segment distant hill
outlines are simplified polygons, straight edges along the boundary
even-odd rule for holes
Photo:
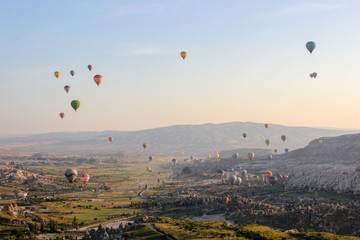
[[[116,153],[122,152],[127,153],[170,154],[186,154],[201,155],[209,153],[213,154],[214,150],[224,150],[244,148],[251,148],[278,149],[280,154],[285,148],[294,149],[301,148],[305,146],[314,139],[322,137],[329,137],[358,132],[354,130],[329,129],[302,127],[291,127],[274,124],[271,124],[267,130],[262,123],[244,122],[230,122],[230,123],[194,125],[180,125],[137,131],[114,131],[92,132],[63,132],[33,135],[25,137],[16,137],[0,139],[0,150],[4,150],[30,152],[44,152],[84,154],[87,155],[93,154]],[[267,138],[271,139],[271,143],[268,148],[264,142]],[[288,136],[285,143],[280,138],[282,134]],[[148,143],[148,149],[142,149],[142,143]],[[247,138],[243,140],[242,133],[247,132]],[[108,141],[109,136],[114,138],[113,142]]]

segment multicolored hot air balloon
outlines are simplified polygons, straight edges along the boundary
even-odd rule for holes
[[[277,177],[275,176],[270,176],[269,175],[268,180],[271,185],[274,185],[277,181]]]
[[[91,71],[93,67],[90,63],[88,66],[88,69]]]
[[[252,152],[248,153],[248,156],[249,160],[253,160],[255,156],[256,155]]]
[[[113,141],[113,137],[109,137],[108,139],[111,143]]]
[[[86,185],[90,178],[90,175],[86,173],[82,173],[84,174],[81,174],[80,178],[82,182]]]
[[[173,166],[174,165],[176,165],[177,161],[176,159],[172,159]]]
[[[266,139],[265,142],[268,147],[271,142],[270,139]]]
[[[59,114],[62,119],[65,117],[65,113],[62,112]]]
[[[233,159],[236,160],[239,158],[239,155],[236,151],[232,156]]]
[[[284,143],[287,137],[284,135],[283,136],[282,134],[281,139]]]
[[[269,126],[269,124],[264,124],[265,128],[268,128]]]
[[[306,47],[309,52],[312,53],[316,47],[316,46],[315,42],[311,41],[310,41],[306,43]]]
[[[64,89],[66,92],[67,93],[70,91],[71,87],[67,85],[64,87]]]
[[[95,75],[94,78],[94,82],[97,84],[98,88],[101,83],[103,79],[104,78],[100,75]]]
[[[182,51],[180,54],[181,57],[185,60],[185,59],[187,56],[187,52],[186,51]]]
[[[78,100],[73,100],[71,103],[71,105],[76,112],[77,110],[80,106],[80,101]]]
[[[69,182],[70,183],[72,183],[74,181],[78,174],[76,170],[74,169],[67,169],[65,172],[65,176]]]
[[[246,135],[248,134],[244,133],[242,135],[244,139],[248,136]]]
[[[59,78],[61,74],[59,71],[55,71],[54,74],[56,78]]]
[[[142,145],[145,150],[147,148],[147,144],[146,143],[142,143],[144,144]]]
[[[73,77],[75,75],[75,71],[73,70],[71,70],[70,73]]]
[[[234,185],[235,182],[237,178],[235,175],[230,175],[228,179],[228,180],[230,184],[230,185]]]
[[[236,177],[236,179],[234,183],[234,185],[240,185],[242,183],[242,179],[240,177]]]
[[[268,177],[272,176],[272,172],[270,171],[266,171],[265,174],[266,178],[270,178]]]
[[[220,169],[216,171],[217,176],[221,179],[223,177],[225,173],[226,172],[222,169]]]

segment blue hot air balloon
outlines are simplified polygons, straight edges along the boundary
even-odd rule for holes
[[[306,47],[309,52],[312,53],[316,46],[315,42],[311,41],[310,41],[306,43]]]

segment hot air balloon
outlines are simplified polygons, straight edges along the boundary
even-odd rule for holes
[[[264,124],[265,128],[268,128],[269,126],[269,124]]]
[[[312,53],[316,46],[315,42],[311,41],[310,41],[306,43],[306,47],[309,52]]]
[[[93,67],[90,63],[88,66],[88,69],[91,71]]]
[[[113,137],[109,137],[108,139],[111,143],[113,141]]]
[[[80,178],[82,182],[86,185],[90,178],[90,175],[86,173],[82,173],[84,174],[81,174]]]
[[[66,92],[67,93],[70,91],[71,87],[67,85],[64,87],[64,89]]]
[[[75,111],[80,107],[80,101],[78,100],[73,100],[71,103],[71,105]]]
[[[234,175],[230,175],[228,179],[230,184],[230,185],[234,185],[235,182],[237,177]]]
[[[215,159],[219,159],[220,156],[219,153],[215,153],[214,156]]]
[[[273,156],[271,154],[268,156],[268,160],[272,160]]]
[[[75,71],[73,70],[71,70],[70,73],[73,77],[75,75]]]
[[[277,149],[274,149],[274,153],[276,154],[277,153]]]
[[[246,135],[248,134],[244,133],[242,135],[244,139],[248,136]]]
[[[310,76],[312,79],[314,77],[312,73],[311,72]]]
[[[172,159],[173,166],[174,165],[176,165],[177,160],[176,159]]]
[[[55,71],[54,74],[56,78],[60,78],[58,77],[62,74],[58,71]]]
[[[271,142],[270,139],[266,139],[265,142],[268,147]]]
[[[216,171],[217,176],[221,179],[223,177],[225,173],[226,172],[222,169],[220,169]]]
[[[247,170],[243,169],[240,171],[241,176],[242,176],[246,177],[247,175]]]
[[[316,78],[317,77],[317,73],[315,72],[313,72],[312,75],[313,78]]]
[[[322,144],[323,140],[322,141],[321,139],[317,141],[319,142],[317,143]]]
[[[104,78],[100,75],[95,75],[94,78],[94,82],[97,84],[98,88],[101,83],[103,79]]]
[[[210,159],[211,157],[210,153],[209,155],[208,153],[207,158]]]
[[[72,183],[74,181],[78,174],[76,170],[74,169],[67,169],[65,172],[65,176],[69,182],[70,183]]]
[[[149,166],[145,169],[149,172],[153,172],[152,171],[150,166]]]
[[[184,160],[185,164],[189,159],[187,158],[185,158]]]
[[[233,154],[232,157],[235,161],[236,160],[239,158],[239,154],[237,152]]]
[[[287,137],[284,135],[282,135],[281,138],[284,143]]]
[[[150,163],[153,159],[153,156],[150,155],[149,158]]]
[[[253,160],[255,156],[256,155],[252,152],[248,153],[248,156],[249,160]]]
[[[277,181],[277,177],[275,176],[270,176],[269,175],[268,180],[271,185],[274,185]]]
[[[289,149],[287,148],[285,148],[285,153],[288,153],[289,151]]]
[[[65,113],[62,112],[59,114],[62,119],[65,117]]]
[[[240,185],[242,183],[242,179],[240,177],[236,177],[236,179],[234,183],[234,185]]]
[[[194,158],[191,154],[190,159],[191,160],[192,160],[193,162]]]
[[[187,56],[187,52],[186,51],[182,51],[180,54],[183,59],[184,59],[184,61]]]
[[[259,176],[255,175],[253,177],[254,180],[259,180],[260,179]]]
[[[142,143],[144,144],[142,145],[145,150],[147,148],[147,144],[146,143]]]
[[[266,171],[265,174],[265,175],[268,179],[271,175],[272,177],[272,172],[270,171]]]
[[[284,178],[286,180],[288,180],[289,176],[288,178],[288,175],[285,175]]]

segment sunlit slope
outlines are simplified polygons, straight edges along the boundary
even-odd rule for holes
[[[266,129],[263,123],[241,122],[232,122],[230,123],[194,125],[180,125],[137,131],[114,131],[92,132],[68,132],[41,134],[25,137],[9,138],[0,140],[0,149],[35,152],[62,152],[87,154],[91,153],[120,152],[139,152],[143,151],[141,146],[145,141],[149,146],[147,150],[153,153],[169,153],[176,154],[184,152],[189,154],[196,153],[202,154],[211,153],[216,149],[220,151],[225,150],[241,148],[265,148],[272,149],[277,148],[279,152],[283,152],[285,148],[294,149],[304,147],[311,141],[316,138],[341,135],[360,131],[299,127],[291,127],[273,124]],[[265,145],[265,139],[271,139],[270,147]],[[282,134],[288,137],[284,143],[281,139]],[[113,143],[108,141],[109,135],[114,138]],[[242,136],[243,132],[248,134],[246,140]]]

